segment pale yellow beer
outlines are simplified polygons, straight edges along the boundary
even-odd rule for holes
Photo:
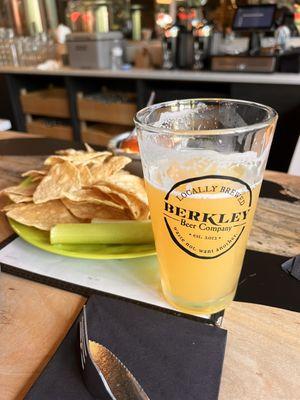
[[[220,180],[216,179],[209,184],[202,185],[203,192],[199,195],[192,195],[180,201],[174,194],[170,196],[167,203],[165,199],[166,192],[146,181],[146,185],[150,208],[153,228],[160,267],[162,288],[167,301],[181,310],[181,311],[211,313],[224,309],[233,299],[242,265],[247,242],[252,223],[261,184],[257,184],[251,189],[252,195],[252,202],[250,208],[246,200],[244,205],[240,205],[236,197],[229,194],[205,193],[205,190],[210,190],[212,186],[222,188],[225,182]],[[216,227],[208,221],[204,222],[201,217],[204,213],[209,215],[216,214],[226,215],[227,220],[232,221],[232,214],[236,214],[234,223],[220,224]],[[178,227],[175,233],[179,243],[174,242],[166,225],[165,218],[175,222],[173,227]],[[200,213],[198,220],[189,218],[190,214],[181,210],[192,210]],[[241,235],[233,245],[232,237],[239,234],[244,226]],[[180,207],[179,211],[173,208],[172,214],[170,204],[174,207]],[[249,197],[248,193],[244,190],[244,197]],[[227,188],[231,181],[225,180]],[[241,227],[232,227],[240,223]],[[190,249],[190,254],[184,251]],[[178,218],[179,222],[171,218]],[[207,258],[196,258],[202,256]]]
[[[167,301],[176,308],[187,313],[200,314],[213,314],[226,308],[235,295],[257,203],[260,189],[277,119],[277,113],[267,106],[239,100],[223,99],[189,99],[153,105],[138,112],[135,119],[144,174],[149,201],[158,260],[160,267],[162,290]]]

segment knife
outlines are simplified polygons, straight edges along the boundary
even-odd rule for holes
[[[123,363],[106,347],[94,341],[89,340],[88,336],[86,311],[84,306],[79,324],[80,351],[82,371],[85,384],[90,393],[96,398],[103,400],[150,400],[146,393],[133,375]]]

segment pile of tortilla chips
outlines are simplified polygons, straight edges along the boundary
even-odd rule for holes
[[[87,151],[77,151],[73,149],[62,150],[46,159],[42,170],[33,170],[23,173],[22,177],[28,177],[27,181],[15,186],[4,189],[1,193],[8,198],[8,204],[2,209],[8,217],[23,224],[47,231],[57,224],[62,223],[87,223],[94,219],[133,220],[144,220],[149,218],[149,208],[143,179],[133,175],[123,169],[132,159],[122,156],[114,156],[108,152],[97,152],[87,145]]]

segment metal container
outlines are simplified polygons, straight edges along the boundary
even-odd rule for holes
[[[67,45],[68,49],[70,66],[75,68],[94,69],[111,69],[111,52],[112,48],[115,44],[115,41],[119,41],[122,46],[123,36],[121,32],[115,31],[116,32],[98,33],[73,33],[67,36]]]
[[[118,135],[117,135],[110,140],[108,144],[108,150],[112,151],[115,155],[121,156],[125,156],[131,158],[132,162],[127,165],[125,169],[129,171],[131,173],[138,176],[143,177],[143,173],[142,168],[140,153],[133,153],[124,151],[120,146],[125,139],[127,139],[132,132],[130,130],[129,132],[125,132]]]

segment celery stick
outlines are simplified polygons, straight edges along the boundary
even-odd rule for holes
[[[113,222],[103,221],[103,222],[80,224],[59,224],[52,228],[50,234],[50,240],[51,244],[144,244],[151,243],[154,241],[151,221],[129,221]]]

